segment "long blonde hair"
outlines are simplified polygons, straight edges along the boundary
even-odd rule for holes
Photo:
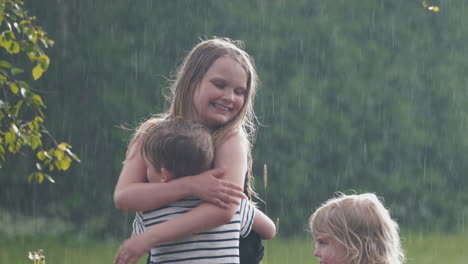
[[[316,210],[311,217],[309,223],[311,230],[315,237],[321,235],[331,238],[346,248],[346,256],[350,264],[399,264],[404,263],[405,258],[404,253],[401,247],[398,231],[398,224],[390,217],[390,213],[383,205],[376,195],[371,193],[367,193],[358,195],[347,195],[339,193],[338,196],[327,201]]]
[[[252,177],[251,166],[252,162],[251,153],[251,148],[255,138],[256,126],[257,119],[254,112],[253,103],[257,88],[258,78],[253,60],[243,49],[243,43],[225,38],[219,38],[215,37],[201,42],[193,48],[185,58],[177,71],[176,77],[171,86],[171,105],[168,111],[147,120],[138,127],[130,142],[127,152],[127,158],[131,146],[140,140],[140,138],[148,128],[157,123],[162,119],[179,117],[184,118],[188,118],[189,114],[195,112],[194,102],[193,97],[203,78],[213,63],[220,57],[228,57],[234,59],[242,66],[245,71],[247,76],[247,80],[244,104],[235,118],[227,123],[217,128],[213,133],[214,147],[218,146],[230,136],[236,133],[240,133],[246,136],[248,146],[248,170],[246,180],[245,189],[250,196],[254,193],[252,187]]]

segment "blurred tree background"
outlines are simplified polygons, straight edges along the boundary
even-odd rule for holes
[[[65,230],[100,236],[123,237],[128,235],[133,215],[120,212],[113,206],[112,196],[131,132],[120,127],[133,127],[152,114],[162,112],[168,105],[164,98],[175,69],[190,49],[201,39],[220,36],[243,40],[247,50],[255,59],[261,82],[255,108],[261,124],[254,148],[254,171],[257,191],[266,201],[268,216],[280,219],[280,232],[285,235],[305,234],[307,219],[313,210],[337,191],[375,192],[384,198],[393,215],[404,228],[452,231],[464,230],[468,213],[468,76],[468,15],[467,0],[437,2],[441,12],[432,12],[422,7],[420,2],[403,0],[321,1],[297,0],[220,1],[210,0],[137,1],[43,0],[25,2],[25,6],[38,20],[55,44],[47,53],[51,60],[49,69],[34,85],[47,88],[39,90],[46,104],[47,126],[57,137],[70,143],[81,161],[66,172],[58,173],[55,184],[27,184],[27,176],[34,167],[34,161],[24,157],[12,158],[0,171],[0,206],[2,226],[12,219],[41,219]],[[268,185],[265,193],[262,180],[264,163],[268,169]],[[36,221],[34,231],[40,230]]]

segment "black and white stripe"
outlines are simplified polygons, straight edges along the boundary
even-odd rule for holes
[[[239,208],[230,222],[222,226],[204,232],[161,244],[151,250],[151,263],[155,264],[168,263],[188,264],[189,263],[239,263],[239,238],[247,236],[251,232],[255,212],[255,208],[247,199],[243,199]],[[135,218],[133,225],[134,233],[138,234],[154,225],[171,219],[192,209],[202,203],[202,200],[195,198],[186,198],[159,209],[138,213]]]

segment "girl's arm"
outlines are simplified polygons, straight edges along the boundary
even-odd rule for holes
[[[276,228],[274,222],[267,216],[257,208],[255,210],[255,216],[253,224],[252,229],[260,235],[261,239],[272,239],[276,234]]]
[[[224,209],[209,203],[204,203],[191,210],[168,221],[153,226],[146,230],[143,234],[131,238],[123,243],[118,252],[114,263],[132,263],[136,261],[153,247],[161,243],[209,230],[224,224],[230,221],[234,215],[237,209],[237,205],[231,203]],[[224,179],[236,185],[243,186],[245,174],[247,171],[247,145],[245,136],[237,134],[225,141],[222,145],[217,148],[215,156],[215,167],[225,169]],[[236,203],[240,204],[240,198],[235,197]]]
[[[193,196],[223,208],[227,208],[229,204],[238,203],[238,197],[244,197],[241,186],[234,184],[230,181],[218,179],[225,174],[224,169],[219,169],[209,170],[198,175],[184,177],[170,181],[166,183],[146,183],[146,166],[140,152],[141,145],[137,143],[132,146],[128,157],[125,161],[114,192],[114,201],[115,205],[119,210],[126,211],[143,211],[155,209],[188,196]]]

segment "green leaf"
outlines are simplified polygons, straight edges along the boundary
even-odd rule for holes
[[[18,142],[16,142],[8,146],[8,150],[12,153],[16,153],[20,148],[21,146],[22,145],[18,144]]]
[[[13,131],[9,130],[11,131],[5,133],[4,136],[5,134],[5,143],[9,145],[13,144],[16,140],[16,135]]]
[[[18,81],[18,83],[19,83],[21,87],[28,89],[30,88],[29,84],[24,81]]]
[[[70,151],[70,149],[66,149],[66,152],[76,161],[80,163],[81,161],[77,155]]]
[[[38,147],[42,145],[42,142],[40,137],[36,135],[31,135],[31,149],[34,150]]]
[[[24,70],[19,68],[12,68],[11,70],[11,74],[14,75],[20,74],[24,72]]]
[[[10,89],[11,92],[16,95],[18,93],[19,89],[19,88],[15,83],[11,82],[9,85]]]
[[[42,106],[45,107],[45,105],[42,100],[42,99],[38,94],[34,94],[31,99],[32,99],[33,103],[38,106]]]
[[[63,142],[62,142],[58,145],[58,149],[65,150],[69,147],[70,147],[70,144]]]
[[[15,39],[15,35],[11,30],[7,30],[3,32],[2,31],[2,35],[1,33],[3,39],[6,41],[14,40]]]
[[[62,171],[63,169],[64,171],[69,169],[70,165],[72,160],[69,157],[65,157],[62,161],[60,161]]]
[[[39,151],[37,154],[37,158],[42,161],[45,160],[46,157],[45,152],[46,151]]]
[[[49,175],[44,173],[44,175],[51,183],[55,183],[54,179]]]
[[[21,100],[13,107],[12,111],[13,109],[13,112],[11,114],[15,117],[17,117],[19,114],[19,112],[22,106],[23,100]]]
[[[38,64],[33,68],[32,73],[32,75],[34,79],[35,80],[39,79],[42,75],[44,71],[42,67]]]
[[[11,68],[12,66],[9,62],[4,60],[0,60],[0,67],[7,68]]]
[[[39,184],[41,184],[43,182],[44,178],[44,174],[40,172],[37,172],[36,175],[36,179]]]
[[[20,49],[20,47],[18,43],[14,41],[12,41],[9,48],[9,52],[12,54],[16,54],[19,53]]]
[[[64,156],[64,151],[59,149],[57,149],[54,153],[54,155],[57,159],[59,161],[63,160]]]
[[[29,173],[28,179],[28,183],[32,183],[31,182],[35,175],[35,173],[31,173],[30,175]]]

